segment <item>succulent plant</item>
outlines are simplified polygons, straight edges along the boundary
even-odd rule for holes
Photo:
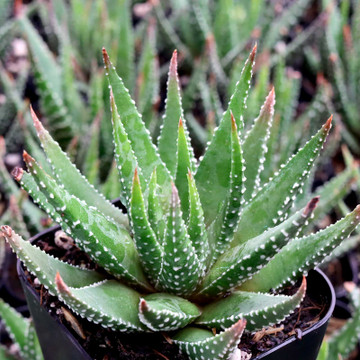
[[[20,355],[22,360],[42,360],[43,358],[41,350],[34,326],[30,319],[25,318],[17,311],[6,303],[0,298],[0,318],[2,321],[13,342],[17,348],[16,350],[16,354],[11,354],[5,346],[0,345],[0,358],[4,360],[14,360],[18,358],[16,355]],[[0,243],[4,243],[3,239]]]
[[[115,156],[121,180],[121,201],[128,210],[126,215],[109,203],[87,182],[32,112],[35,127],[53,171],[48,175],[35,159],[23,152],[28,171],[17,168],[13,173],[16,180],[64,231],[74,238],[76,245],[109,273],[108,278],[96,271],[73,266],[52,257],[23,239],[8,226],[2,226],[3,235],[27,268],[47,288],[77,314],[105,327],[128,332],[179,331],[172,335],[174,342],[192,359],[228,359],[236,348],[247,321],[247,329],[252,330],[279,322],[300,304],[306,289],[305,277],[295,294],[291,296],[270,293],[298,280],[320,262],[355,229],[360,220],[359,207],[332,226],[311,235],[296,237],[310,219],[319,199],[315,196],[303,209],[291,211],[331,128],[331,116],[318,132],[265,184],[260,180],[274,110],[275,90],[271,90],[250,130],[244,135],[243,118],[250,86],[256,50],[255,46],[246,62],[228,107],[203,157],[198,162],[194,157],[182,109],[175,50],[170,64],[164,120],[157,146],[155,146],[127,89],[111,63],[105,49],[103,54],[110,90]],[[223,330],[215,335],[205,328]]]
[[[360,335],[360,289],[352,283],[345,283],[349,292],[349,296],[353,312],[352,317],[347,321],[343,327],[329,337],[323,342],[317,360],[334,360],[347,358],[356,345],[360,340],[359,333]]]

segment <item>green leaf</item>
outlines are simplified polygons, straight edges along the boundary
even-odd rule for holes
[[[24,153],[24,160],[31,174],[39,187],[38,192],[42,192],[46,197],[48,203],[50,203],[57,213],[49,215],[57,222],[72,236],[79,247],[83,250],[97,263],[110,273],[135,285],[147,289],[151,289],[143,273],[135,246],[127,230],[100,212],[94,207],[89,205],[68,192],[61,186],[43,171],[41,167],[26,153]],[[42,204],[40,202],[40,206],[47,206]]]
[[[249,201],[256,193],[260,186],[260,176],[263,169],[263,164],[265,160],[265,155],[267,151],[267,147],[266,144],[269,138],[274,110],[275,98],[275,92],[273,88],[268,95],[257,119],[255,119],[254,124],[245,137],[243,147],[243,156],[246,166],[244,174],[246,179],[245,186],[244,200]]]
[[[128,225],[127,217],[119,209],[114,206],[101,195],[97,191],[93,186],[89,184],[85,177],[81,175],[79,171],[70,161],[67,155],[63,152],[58,144],[44,128],[38,119],[35,113],[31,110],[32,116],[34,121],[34,125],[36,129],[43,148],[47,155],[48,159],[52,166],[55,175],[58,180],[65,185],[66,189],[80,199],[85,200],[90,205],[95,207],[107,216],[115,220],[119,224]]]
[[[141,189],[139,177],[136,168],[133,180],[132,191],[130,205],[130,211],[132,222],[132,227],[134,234],[134,240],[141,263],[147,275],[152,280],[152,284],[156,284],[161,270],[161,262],[163,258],[163,251],[158,241],[155,233],[152,229],[147,217],[144,200]]]
[[[304,276],[301,286],[295,294],[291,296],[256,293],[240,291],[236,291],[227,297],[218,301],[212,303],[204,307],[201,316],[194,322],[200,325],[206,326],[210,328],[224,329],[232,325],[240,319],[247,319],[247,331],[253,331],[259,329],[265,326],[271,326],[280,322],[291,313],[299,306],[305,295],[306,289],[306,280]]]
[[[58,294],[60,299],[76,313],[92,322],[99,323],[104,327],[112,328],[112,329],[124,332],[139,332],[147,330],[141,323],[138,318],[138,305],[140,298],[140,294],[134,290],[126,286],[115,280],[107,280],[84,287],[78,288],[69,287],[58,273],[55,279]]]
[[[155,167],[157,170],[157,178],[159,186],[161,190],[160,196],[164,202],[169,200],[171,192],[171,177],[163,162],[161,160],[158,154],[155,146],[152,142],[151,136],[146,128],[136,107],[121,79],[117,74],[109,59],[105,49],[103,49],[103,53],[104,61],[110,86],[113,92],[114,100],[119,112],[122,116],[122,122],[130,142],[135,155],[138,161],[138,165],[141,169],[145,179],[149,179]]]
[[[190,203],[189,208],[188,233],[194,249],[201,263],[205,263],[209,255],[210,250],[208,240],[208,234],[205,226],[204,219],[204,215],[201,204],[199,195],[197,191],[195,180],[192,175],[190,171],[188,173],[189,199]]]
[[[244,67],[235,91],[230,100],[228,108],[224,115],[219,127],[216,131],[210,144],[205,153],[204,157],[200,163],[195,176],[196,181],[200,197],[204,212],[206,225],[209,225],[216,217],[220,206],[229,190],[230,183],[231,161],[231,111],[235,119],[238,130],[241,132],[243,128],[243,116],[246,104],[246,99],[248,94],[256,50],[256,45],[250,55]]]
[[[102,185],[102,192],[107,199],[110,200],[115,199],[119,197],[121,192],[121,185],[120,178],[118,172],[116,161],[114,160],[112,163],[111,168],[105,181]]]
[[[73,287],[80,287],[89,285],[100,281],[104,279],[104,276],[95,271],[77,267],[61,261],[46,253],[39,248],[24,240],[8,226],[2,226],[1,229],[7,241],[13,250],[31,273],[38,278],[41,283],[49,290],[52,295],[56,294],[56,287],[54,281],[56,273],[60,272],[67,283]]]
[[[337,246],[347,237],[348,237],[358,224],[360,220],[360,206],[358,206],[348,215],[334,224],[316,233],[300,238],[296,238],[283,248],[280,252],[276,254],[272,260],[255,275],[241,286],[241,290],[252,291],[259,291],[264,292],[278,288],[294,281],[302,274],[313,268],[324,260],[333,250]]]
[[[175,184],[178,190],[181,204],[181,208],[183,213],[183,217],[185,221],[188,219],[189,213],[189,191],[187,179],[187,174],[191,166],[191,159],[189,156],[189,152],[185,129],[184,124],[180,117],[178,128],[177,149],[176,156],[177,162],[176,167],[176,171]],[[174,141],[171,142],[174,143]]]
[[[292,157],[268,183],[261,188],[248,204],[244,207],[237,230],[232,243],[233,247],[246,241],[260,234],[270,227],[285,219],[290,208],[297,195],[302,190],[302,185],[308,176],[317,156],[318,156],[329,131],[330,130],[332,117],[331,116],[320,130],[296,155]]]
[[[231,112],[231,120],[232,124],[231,129],[231,161],[230,184],[229,191],[225,200],[222,210],[218,215],[208,231],[209,237],[209,242],[212,258],[211,263],[213,263],[228,247],[233,238],[240,215],[240,207],[243,202],[244,182],[242,148],[238,134],[235,120]]]
[[[153,331],[167,331],[176,330],[183,327],[194,321],[201,313],[197,306],[182,298],[173,295],[161,293],[146,295],[144,298],[140,300],[139,309],[139,317],[141,322]]]
[[[205,277],[199,291],[199,295],[204,296],[215,296],[223,294],[239,285],[250,278],[269,262],[269,261],[289,240],[298,235],[304,225],[312,214],[319,199],[314,197],[305,208],[295,214],[279,225],[261,234],[247,242],[230,249],[223,254],[214,265]]]
[[[176,334],[173,338],[174,343],[178,345],[183,353],[187,354],[191,360],[196,360],[202,357],[205,359],[220,360],[225,360],[230,358],[233,353],[237,348],[246,325],[246,320],[239,320],[239,321],[221,333],[214,336],[212,332],[204,329],[188,327]]]
[[[173,187],[169,212],[163,243],[164,254],[161,272],[159,276],[159,280],[158,287],[169,293],[181,296],[187,296],[191,294],[196,287],[203,272],[203,264],[200,263],[192,246],[181,211],[179,197],[175,185]]]
[[[179,119],[182,119],[183,130],[185,139],[187,144],[187,150],[188,154],[187,156],[190,160],[190,168],[193,169],[195,158],[190,144],[190,140],[185,121],[182,105],[179,80],[177,72],[177,51],[175,50],[172,56],[168,75],[167,90],[165,113],[163,117],[163,123],[158,141],[158,147],[160,156],[172,175],[175,176],[177,168],[177,161],[178,159],[176,155],[179,150],[174,139],[178,138]]]

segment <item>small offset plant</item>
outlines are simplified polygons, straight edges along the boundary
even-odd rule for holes
[[[24,317],[0,298],[0,318],[4,325],[12,340],[17,347],[16,354],[12,354],[4,345],[0,345],[0,358],[3,360],[13,360],[17,359],[19,354],[22,360],[43,360],[43,357],[39,343],[34,326],[31,320]]]
[[[317,360],[331,360],[346,359],[359,341],[360,327],[360,289],[352,283],[347,283],[348,287],[350,301],[354,311],[352,317],[347,321],[343,327],[323,342]]]
[[[105,327],[124,332],[142,332],[169,331],[175,344],[192,359],[228,359],[236,349],[245,326],[251,331],[279,322],[300,305],[306,290],[306,277],[293,296],[271,293],[295,282],[320,262],[353,231],[360,221],[359,207],[332,226],[314,234],[297,237],[309,220],[319,200],[316,196],[302,209],[292,212],[292,206],[299,195],[330,130],[332,118],[266,183],[261,181],[267,140],[272,123],[275,95],[274,88],[270,91],[251,129],[245,135],[243,121],[256,52],[256,45],[245,64],[226,111],[204,155],[199,162],[194,157],[182,109],[177,69],[177,54],[175,50],[170,64],[164,120],[157,146],[155,146],[129,93],[113,67],[105,50],[103,54],[110,90],[115,156],[121,180],[120,198],[127,210],[127,215],[103,198],[83,177],[44,128],[32,111],[34,125],[52,168],[47,174],[37,161],[24,151],[24,158],[28,171],[18,168],[13,173],[14,177],[40,207],[74,239],[77,246],[88,254],[92,260],[109,273],[107,277],[99,272],[70,265],[52,257],[23,239],[8,226],[2,226],[3,235],[27,268],[47,289],[77,314]],[[216,335],[209,329],[216,329]]]

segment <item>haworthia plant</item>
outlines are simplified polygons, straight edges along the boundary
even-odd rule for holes
[[[87,270],[64,263],[25,241],[8,226],[2,226],[3,235],[31,273],[53,294],[79,315],[114,330],[129,332],[178,331],[172,334],[174,342],[191,359],[229,359],[239,343],[247,319],[248,329],[255,330],[282,320],[300,305],[306,291],[306,277],[292,296],[268,292],[295,282],[326,257],[355,229],[360,220],[359,207],[331,227],[311,235],[300,235],[319,201],[318,197],[311,198],[302,208],[292,211],[296,199],[301,192],[331,128],[331,116],[309,141],[266,183],[260,183],[263,160],[267,150],[264,144],[271,130],[276,90],[271,90],[253,126],[244,137],[243,119],[256,50],[255,46],[246,62],[229,104],[203,158],[196,165],[186,129],[177,77],[176,51],[170,65],[165,123],[160,136],[160,148],[155,146],[135,104],[104,49],[103,53],[109,84],[116,161],[120,180],[121,198],[127,209],[126,215],[104,203],[82,178],[32,113],[36,129],[53,167],[53,172],[49,175],[38,161],[25,152],[26,171],[19,168],[14,171],[14,177],[39,205],[74,239],[77,246],[88,254],[91,259],[114,277],[106,277],[95,270]]]
[[[12,340],[18,347],[20,356],[22,360],[43,360],[43,357],[38,339],[35,330],[34,326],[30,319],[24,317],[0,298],[0,319],[3,323]],[[5,347],[1,345],[0,348],[0,358],[2,359],[9,360],[17,358],[10,355]]]

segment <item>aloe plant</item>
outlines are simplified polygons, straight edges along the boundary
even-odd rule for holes
[[[204,155],[198,163],[194,156],[182,108],[177,66],[177,54],[175,50],[170,65],[166,108],[158,146],[154,145],[135,104],[104,50],[103,54],[110,90],[115,156],[121,181],[121,200],[128,210],[127,214],[112,206],[87,182],[32,112],[35,128],[53,171],[48,175],[39,163],[25,151],[24,156],[28,171],[18,168],[13,173],[14,177],[38,204],[75,240],[76,244],[112,276],[107,277],[96,271],[72,266],[52,257],[26,241],[8,226],[2,226],[3,235],[25,265],[51,293],[55,295],[77,314],[105,327],[128,332],[178,331],[173,337],[174,343],[193,360],[201,353],[205,359],[228,359],[236,348],[247,321],[247,330],[254,330],[280,321],[299,306],[306,290],[305,276],[295,294],[291,296],[270,293],[296,281],[319,263],[354,230],[360,220],[359,207],[332,226],[313,234],[297,237],[310,218],[319,200],[317,196],[297,211],[291,211],[330,130],[332,118],[265,184],[260,181],[266,149],[264,145],[271,129],[276,91],[270,91],[251,129],[244,135],[244,116],[256,51],[256,45],[246,62],[227,109]],[[215,335],[207,329],[225,330]]]

